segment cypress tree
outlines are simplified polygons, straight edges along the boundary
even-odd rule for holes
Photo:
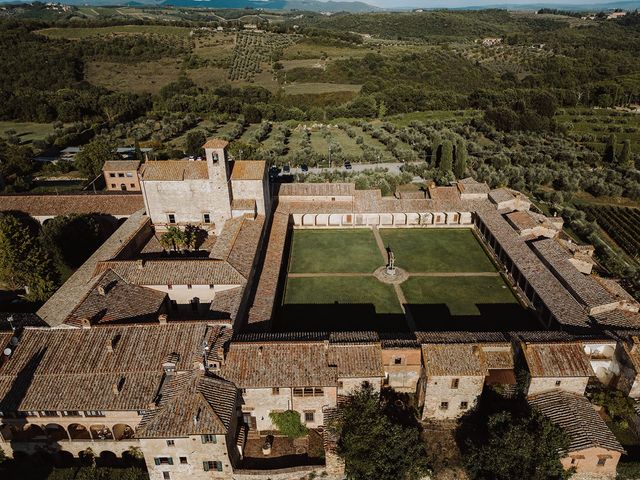
[[[457,179],[463,178],[466,170],[467,160],[467,150],[466,143],[463,138],[459,138],[456,144],[455,151],[455,158],[453,170],[455,175]]]
[[[620,166],[627,167],[633,167],[633,162],[631,158],[631,153],[630,140],[628,139],[624,139],[622,150],[618,158],[618,162]]]
[[[612,133],[609,137],[603,153],[603,162],[607,164],[613,164],[615,161],[615,152],[616,136]]]
[[[442,143],[441,152],[440,167],[440,171],[443,173],[451,172],[453,167],[453,146],[452,141],[446,140]]]

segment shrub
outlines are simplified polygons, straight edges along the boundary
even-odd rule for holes
[[[307,427],[302,424],[300,418],[300,414],[297,412],[292,410],[288,410],[283,412],[271,412],[269,415],[271,419],[281,433],[290,438],[298,438],[307,435],[308,431]]]

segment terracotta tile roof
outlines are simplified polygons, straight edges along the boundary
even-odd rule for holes
[[[238,312],[244,291],[244,287],[235,287],[230,289],[224,290],[216,293],[209,309],[212,315],[213,319],[225,319],[234,320]]]
[[[455,344],[451,345],[443,344],[422,344],[422,353],[425,372],[428,377],[437,376],[486,376],[488,372],[485,355],[483,351],[479,346],[471,344]]]
[[[335,196],[353,196],[356,192],[354,183],[287,183],[281,184],[278,194],[279,197],[295,196],[326,196],[330,197]]]
[[[583,308],[563,286],[560,282],[548,269],[541,260],[529,247],[523,238],[519,236],[502,216],[492,208],[480,210],[476,211],[476,215],[499,243],[505,253],[515,264],[520,272],[531,286],[540,299],[559,323],[574,326],[587,327],[591,324],[588,316]]]
[[[223,260],[227,262],[246,278],[248,278],[254,263],[261,237],[265,219],[264,215],[258,215],[255,219],[251,219],[243,217],[234,218],[226,221],[222,231],[211,251],[209,258]]]
[[[160,399],[157,408],[147,411],[136,431],[136,436],[140,438],[152,438],[183,437],[191,435],[214,434],[226,434],[236,413],[238,398],[238,392],[235,386],[231,383],[198,370],[187,372],[180,372],[168,376],[159,393]]]
[[[141,193],[120,193],[116,192],[95,194],[91,193],[81,193],[55,195],[51,194],[28,194],[0,195],[0,211],[18,211],[26,213],[32,216],[57,216],[75,213],[81,214],[98,213],[119,216],[128,216],[145,207]]]
[[[640,303],[619,284],[618,281],[593,275],[592,278],[599,283],[612,295],[617,299],[635,307],[636,308],[640,307]]]
[[[555,424],[562,428],[570,438],[568,452],[575,452],[596,447],[618,452],[624,452],[624,449],[604,421],[585,397],[562,391],[552,391],[527,398],[529,403]]]
[[[420,343],[460,343],[464,344],[477,343],[498,343],[508,341],[508,337],[504,333],[498,332],[485,332],[463,331],[435,331],[431,332],[419,331],[414,333],[416,338]]]
[[[140,160],[110,160],[105,162],[103,166],[102,171],[137,171],[140,164]]]
[[[238,343],[232,342],[229,347],[225,363],[221,370],[221,376],[234,383],[240,388],[300,387],[311,386],[335,386],[337,381],[337,369],[328,365],[327,360],[327,350],[324,343],[283,343],[279,344],[265,343]]]
[[[458,181],[456,185],[461,194],[488,194],[490,190],[489,186],[484,182],[478,182],[471,177],[469,177]]]
[[[595,375],[588,358],[583,349],[582,344],[577,343],[533,343],[523,344],[523,351],[530,373],[532,377],[587,377]]]
[[[256,211],[256,200],[252,199],[233,199],[231,205],[231,210],[245,210]]]
[[[246,279],[226,261],[192,258],[191,259],[133,260],[121,260],[100,262],[96,267],[94,274],[98,275],[106,270],[111,269],[128,282],[137,285],[208,285],[212,284],[233,285],[240,285],[245,283]]]
[[[640,329],[640,313],[621,309],[618,309],[593,315],[593,319],[600,325],[604,327],[611,327],[615,329],[623,328],[636,329]]]
[[[361,378],[384,377],[384,368],[382,362],[382,354],[380,344],[361,345],[353,344],[330,344],[327,354],[329,366],[337,366],[337,373],[339,378]]]
[[[64,323],[75,326],[82,326],[83,319],[88,319],[91,325],[97,324],[157,322],[159,313],[165,305],[167,294],[158,291],[130,284],[111,270],[107,270],[100,278],[84,299],[73,311]]]
[[[265,255],[253,302],[248,315],[248,327],[261,330],[268,329],[271,321],[282,263],[289,224],[289,214],[283,213],[278,209],[273,216]]]
[[[200,323],[175,323],[164,325],[105,326],[100,328],[74,329],[26,328],[21,337],[20,342],[10,360],[0,367],[0,410],[129,410],[146,409],[157,393],[163,374],[163,363],[169,354],[177,357],[176,370],[191,370],[195,362],[201,359],[201,344],[207,333],[207,326]]]
[[[144,215],[144,211],[140,210],[126,220],[94,253],[55,293],[36,313],[52,327],[63,323],[76,307],[94,287],[99,278],[94,276],[94,270],[100,262],[116,258],[134,239],[146,235],[152,235],[149,218]]]
[[[233,167],[231,175],[231,180],[261,180],[264,178],[266,169],[266,162],[263,161],[238,160],[233,163]]]
[[[140,171],[143,181],[172,181],[195,180],[204,180],[208,179],[208,169],[206,161],[172,160],[166,160],[162,161],[148,161],[143,164]]]
[[[529,211],[515,211],[505,215],[507,219],[514,227],[518,232],[521,232],[528,229],[532,229],[538,226],[539,222],[533,217]]]
[[[511,191],[505,188],[498,189],[489,191],[489,197],[495,204],[513,200],[515,197]]]
[[[460,195],[457,187],[453,186],[440,186],[436,187],[429,187],[428,189],[429,197],[434,200],[442,201],[447,202],[455,202],[460,200]]]
[[[484,353],[487,368],[490,370],[494,369],[499,370],[514,369],[514,357],[510,344],[498,346],[488,345],[482,345],[481,347]]]
[[[617,302],[614,297],[589,275],[582,274],[568,259],[569,256],[567,251],[555,241],[550,239],[536,241],[531,243],[532,248],[573,296],[578,301],[588,309],[610,305],[615,306]]]
[[[223,149],[227,147],[229,143],[229,142],[225,140],[217,138],[211,138],[213,139],[208,139],[204,145],[203,144],[203,148],[208,149],[206,148],[217,149]]]

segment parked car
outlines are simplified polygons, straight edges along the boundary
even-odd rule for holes
[[[283,173],[285,174],[289,174],[290,172],[290,167],[289,165],[285,165],[283,168]]]
[[[308,173],[308,166],[306,164],[302,164],[300,168],[301,168],[301,171],[306,173],[307,171]]]
[[[352,166],[350,162],[348,161],[347,160],[344,164],[345,169],[350,170],[352,169]]]

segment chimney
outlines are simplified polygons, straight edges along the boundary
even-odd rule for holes
[[[99,295],[104,296],[106,295],[107,291],[105,287],[106,286],[100,285],[99,284],[97,289],[99,294]]]
[[[263,346],[259,346],[257,352],[258,356],[262,356],[263,350]]]
[[[113,353],[116,347],[120,340],[121,336],[117,333],[111,340],[107,342],[106,348],[109,353]]]
[[[85,318],[87,317],[81,319],[81,323],[82,327],[83,328],[87,329],[91,327],[91,323],[89,319],[89,318]]]
[[[168,315],[165,313],[160,313],[158,317],[159,324],[165,325],[166,324],[167,324]]]
[[[143,259],[139,259],[135,261],[138,269],[143,269],[145,263]]]

